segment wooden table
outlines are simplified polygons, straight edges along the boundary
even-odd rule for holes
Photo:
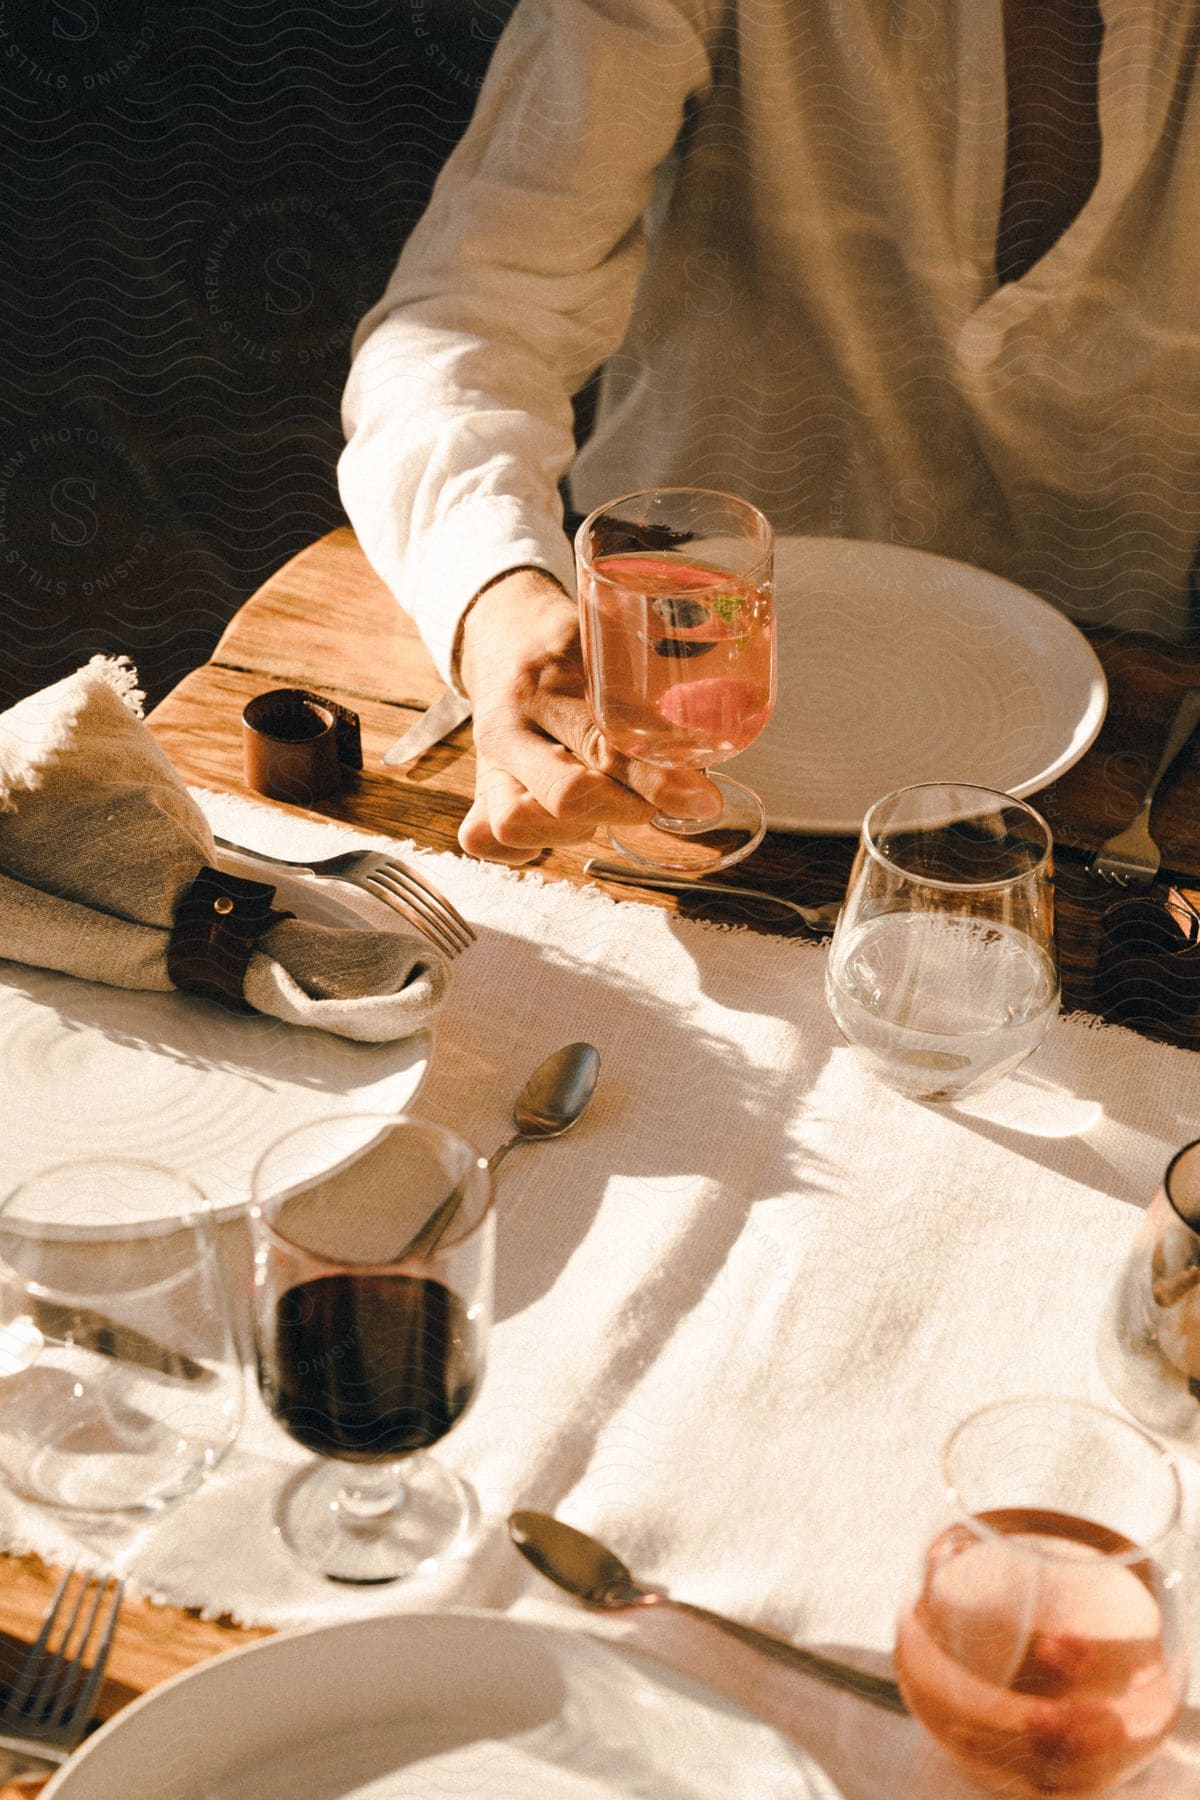
[[[162,747],[186,782],[244,794],[240,729],[241,708],[255,695],[277,685],[313,688],[356,709],[362,720],[365,769],[328,802],[302,815],[343,821],[376,833],[406,836],[432,848],[457,850],[457,830],[473,789],[474,765],[469,724],[404,771],[382,770],[381,755],[443,688],[410,622],[365,562],[351,531],[333,531],[285,566],[238,612],[208,663],[184,679],[148,721]],[[1083,761],[1035,801],[1054,828],[1058,854],[1059,931],[1066,1005],[1096,1007],[1093,982],[1101,914],[1113,896],[1086,874],[1085,853],[1128,820],[1156,759],[1170,715],[1184,687],[1200,684],[1200,653],[1166,647],[1149,638],[1106,632],[1091,636],[1110,682],[1110,707],[1101,737]],[[124,1610],[99,1708],[103,1717],[172,1674],[263,1633],[132,1602]],[[848,841],[775,835],[739,871],[738,875],[797,898],[832,898],[842,891],[854,847]],[[1200,749],[1185,749],[1162,791],[1153,819],[1166,871],[1154,892],[1165,895],[1174,882],[1200,887]],[[0,1559],[0,1679],[15,1645],[31,1641],[48,1603],[55,1574],[33,1557]],[[536,865],[546,877],[579,880],[591,846],[549,853]],[[648,893],[638,900],[698,915],[729,918],[726,903]],[[1149,1034],[1200,1047],[1194,1027],[1148,1024]],[[783,917],[775,926],[754,913],[755,929],[795,930]],[[0,1790],[0,1797],[33,1791],[24,1785]],[[622,899],[633,890],[611,888]]]
[[[184,679],[152,715],[151,726],[174,765],[191,782],[244,794],[239,718],[246,701],[273,685],[311,687],[356,708],[362,719],[366,769],[310,816],[331,818],[455,851],[457,829],[473,791],[474,763],[469,723],[403,772],[380,768],[380,756],[443,689],[416,631],[364,560],[351,530],[333,532],[285,566],[239,611],[208,663]],[[1133,816],[1182,690],[1200,683],[1200,651],[1186,652],[1147,637],[1099,632],[1091,636],[1110,683],[1110,706],[1100,738],[1085,758],[1035,801],[1053,827],[1057,846],[1058,934],[1066,1006],[1102,1012],[1094,981],[1102,915],[1114,894],[1086,873],[1086,854]],[[738,875],[798,899],[837,898],[843,891],[854,847],[849,840],[776,835],[738,869]],[[1153,821],[1167,872],[1155,891],[1165,895],[1175,875],[1200,887],[1200,750],[1195,742],[1179,757],[1156,803]],[[545,876],[578,880],[594,845],[549,853],[536,865]],[[730,918],[730,903],[646,893],[638,899],[693,915]],[[1140,1017],[1139,1030],[1200,1047],[1200,1020],[1185,1028]],[[745,922],[779,932],[803,928],[757,911]],[[631,889],[608,890],[629,899]]]

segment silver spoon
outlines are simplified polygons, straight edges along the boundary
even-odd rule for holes
[[[593,1537],[541,1511],[519,1510],[509,1515],[508,1528],[513,1544],[539,1572],[586,1605],[605,1611],[619,1611],[630,1607],[662,1605],[704,1621],[782,1663],[900,1714],[908,1712],[895,1682],[855,1668],[699,1606],[675,1599],[662,1589],[641,1583],[615,1554]]]
[[[588,1105],[600,1072],[600,1055],[593,1045],[578,1041],[558,1049],[535,1069],[514,1103],[513,1117],[517,1130],[494,1150],[485,1163],[492,1174],[511,1150],[520,1143],[557,1137],[570,1129]],[[460,1207],[463,1194],[458,1186],[436,1210],[394,1260],[431,1254]]]

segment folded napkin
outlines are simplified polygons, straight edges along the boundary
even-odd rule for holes
[[[98,657],[72,675],[0,714],[0,952],[10,959],[125,988],[170,991],[167,955],[176,908],[204,865],[216,862],[211,827],[143,723],[136,674],[127,658]],[[423,937],[284,919],[274,922],[258,939],[243,980],[245,1000],[259,1013],[364,1041],[388,1041],[427,1027],[446,993],[449,971]]]

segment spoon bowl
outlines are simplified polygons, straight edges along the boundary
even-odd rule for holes
[[[559,1136],[572,1127],[588,1105],[600,1072],[600,1057],[594,1046],[585,1042],[576,1042],[563,1047],[544,1060],[529,1078],[514,1104],[513,1117],[517,1130],[486,1159],[489,1170],[493,1172],[510,1150],[523,1141],[535,1141]]]
[[[583,1041],[566,1045],[543,1060],[528,1079],[514,1103],[513,1118],[517,1130],[486,1159],[487,1170],[492,1173],[516,1145],[560,1136],[574,1125],[590,1101],[600,1072],[600,1056],[594,1046]],[[400,1260],[430,1255],[455,1217],[461,1203],[462,1193],[456,1186],[394,1260]]]

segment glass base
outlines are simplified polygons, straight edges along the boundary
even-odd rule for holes
[[[426,1572],[468,1532],[478,1512],[473,1492],[460,1478],[430,1456],[418,1455],[394,1465],[351,1465],[334,1462],[313,1464],[286,1484],[276,1507],[277,1528],[289,1548],[302,1562],[334,1581],[355,1584],[382,1584]]]
[[[767,826],[761,801],[753,791],[724,773],[706,771],[709,780],[720,790],[724,803],[723,812],[715,818],[691,820],[659,814],[643,825],[610,828],[609,837],[614,849],[632,864],[653,872],[699,877],[719,871],[747,857],[762,841]]]

